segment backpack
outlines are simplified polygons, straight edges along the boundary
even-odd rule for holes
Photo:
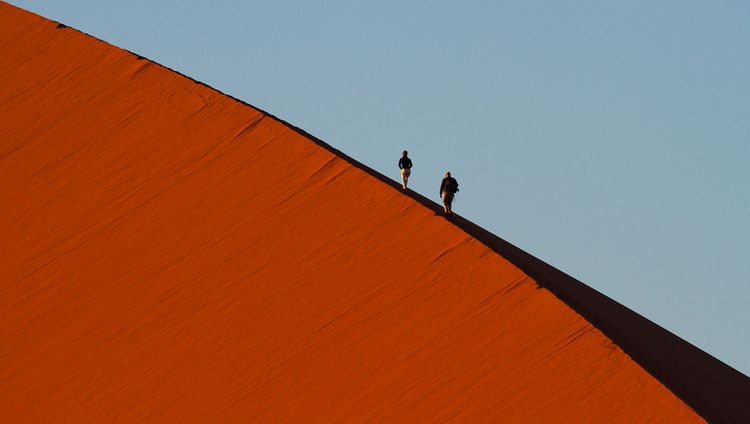
[[[458,184],[457,180],[451,177],[449,181],[449,188],[448,186],[449,191],[453,193],[457,193],[459,191]]]

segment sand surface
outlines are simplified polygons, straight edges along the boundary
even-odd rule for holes
[[[430,210],[268,115],[149,61],[43,18],[0,3],[0,391],[0,422],[222,421],[299,422],[367,421],[430,422],[703,422],[699,416],[587,321],[505,259]]]

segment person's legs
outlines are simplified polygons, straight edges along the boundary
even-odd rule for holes
[[[402,181],[402,185],[404,190],[407,188],[409,176],[410,176],[410,169],[406,168],[402,168],[401,171]]]
[[[451,203],[452,205],[453,197],[453,193],[443,192],[443,200],[444,208],[446,215],[448,215],[452,214]]]

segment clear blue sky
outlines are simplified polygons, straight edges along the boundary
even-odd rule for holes
[[[746,374],[750,374],[750,85],[750,1],[475,1],[471,2],[441,1],[130,1],[10,1],[16,4],[148,57],[257,106],[302,128],[396,180],[399,152],[407,147],[415,163],[411,186],[436,200],[441,173],[450,169],[461,183],[456,211],[667,328]]]

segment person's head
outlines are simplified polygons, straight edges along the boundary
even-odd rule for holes
[[[406,150],[405,150],[402,152],[402,156],[405,157],[409,156],[408,155],[408,151]]]
[[[446,177],[450,177],[451,175],[452,174],[448,171],[446,171],[445,176]]]

